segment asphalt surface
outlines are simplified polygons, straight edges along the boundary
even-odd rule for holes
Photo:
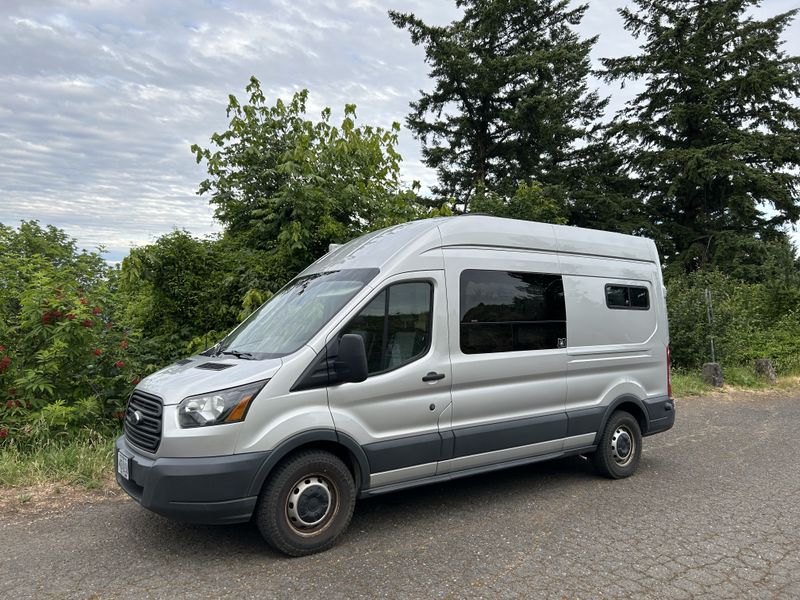
[[[634,477],[616,482],[594,476],[586,462],[576,458],[520,468],[361,501],[349,530],[338,546],[324,554],[289,560],[265,548],[253,526],[205,527],[174,523],[151,514],[126,498],[79,505],[53,515],[0,517],[0,596],[7,598],[296,598],[595,598],[800,598],[800,398],[757,395],[679,400],[675,429],[646,439],[640,469]]]

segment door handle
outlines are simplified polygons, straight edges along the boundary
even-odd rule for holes
[[[445,374],[441,373],[437,373],[433,371],[430,372],[421,378],[423,382],[428,382],[437,381],[445,378]]]

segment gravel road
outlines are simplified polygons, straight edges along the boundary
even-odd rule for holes
[[[678,401],[676,428],[646,440],[639,472],[627,480],[611,481],[594,476],[585,461],[577,458],[520,468],[361,501],[348,532],[338,546],[323,554],[291,560],[269,551],[251,526],[208,527],[177,524],[151,514],[124,498],[79,503],[50,513],[0,515],[0,594],[7,598],[349,598],[619,598],[799,598],[800,586],[800,397],[743,393]]]

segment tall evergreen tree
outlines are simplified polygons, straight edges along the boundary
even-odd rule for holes
[[[643,42],[640,55],[603,60],[606,78],[611,81],[642,80],[644,87],[615,118],[610,130],[626,151],[626,166],[638,181],[640,198],[652,223],[650,232],[659,242],[668,262],[678,269],[690,271],[707,266],[726,268],[753,261],[753,241],[774,241],[773,247],[792,254],[782,227],[800,218],[797,169],[800,165],[800,109],[794,101],[800,92],[800,58],[788,55],[781,49],[781,36],[797,13],[796,9],[761,21],[751,16],[751,10],[760,4],[760,0],[634,0],[636,7],[620,9],[627,30]]]
[[[637,197],[638,185],[636,180],[629,175],[624,159],[602,127],[592,141],[577,151],[577,160],[568,172],[571,184],[568,207],[569,224],[578,226],[630,234],[641,234],[649,230],[647,216],[640,201]]]
[[[423,161],[438,172],[439,185],[433,192],[465,207],[473,196],[488,191],[510,199],[522,184],[541,183],[547,196],[565,198],[572,185],[569,173],[576,161],[576,145],[586,139],[592,123],[601,115],[605,102],[586,84],[591,68],[589,53],[597,38],[582,39],[574,30],[587,10],[586,4],[571,9],[569,0],[456,0],[456,5],[463,9],[463,17],[445,26],[430,26],[414,15],[389,11],[394,25],[409,30],[413,44],[424,46],[435,84],[433,92],[422,92],[406,122],[423,144]]]

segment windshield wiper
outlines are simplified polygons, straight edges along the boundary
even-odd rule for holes
[[[246,352],[242,352],[235,350],[229,350],[225,351],[222,351],[217,354],[230,355],[237,357],[235,358],[250,360],[256,360],[252,353]]]

